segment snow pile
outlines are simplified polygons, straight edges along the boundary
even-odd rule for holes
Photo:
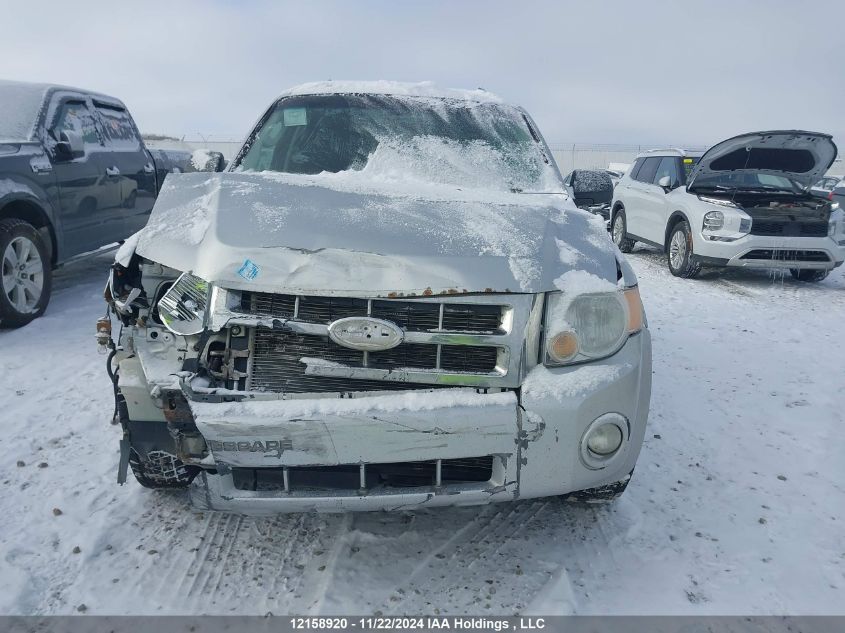
[[[192,152],[190,161],[193,168],[197,171],[209,171],[208,168],[214,157],[210,150],[201,148],[195,150]]]
[[[573,189],[575,193],[587,193],[605,191],[612,191],[613,187],[612,181],[609,175],[605,172],[590,170],[576,170],[573,185]]]
[[[555,333],[562,332],[572,328],[567,319],[567,313],[573,301],[581,294],[614,292],[618,290],[615,284],[585,270],[575,269],[566,272],[554,281],[556,288],[561,291],[560,298],[553,304],[554,308],[549,310],[546,316],[548,331]],[[565,250],[561,252],[569,254]]]
[[[561,370],[552,371],[541,364],[537,366],[529,372],[522,386],[523,393],[526,397],[539,399],[549,397],[553,397],[562,402],[568,398],[583,396],[594,391],[603,385],[612,382],[618,378],[623,368],[618,365],[598,365],[592,364]]]
[[[373,185],[402,183],[410,192],[412,183],[430,183],[454,186],[463,189],[487,191],[533,190],[539,186],[541,191],[561,191],[560,184],[550,169],[546,169],[539,152],[530,152],[513,148],[509,151],[495,148],[481,140],[462,142],[437,136],[425,135],[408,139],[392,138],[381,139],[376,149],[360,172],[361,179],[369,180]]]
[[[430,81],[418,82],[400,82],[384,80],[374,81],[329,81],[305,83],[294,87],[282,93],[280,97],[299,95],[334,94],[375,94],[452,99],[457,100],[464,100],[482,103],[501,103],[502,99],[496,95],[481,89],[474,90],[441,88]]]
[[[319,399],[302,399],[267,401],[247,401],[228,403],[209,403],[191,402],[191,408],[198,422],[215,423],[220,420],[236,422],[238,418],[280,421],[321,416],[360,416],[372,413],[394,413],[404,411],[430,411],[447,408],[466,407],[508,406],[517,403],[514,392],[504,392],[489,394],[479,394],[473,389],[441,389],[433,391],[415,391],[379,396],[370,396],[348,399],[327,398]]]
[[[42,108],[45,94],[49,86],[38,84],[33,84],[10,81],[0,80],[0,125],[0,141],[23,141],[31,139],[38,116]]]

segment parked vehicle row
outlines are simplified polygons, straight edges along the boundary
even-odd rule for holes
[[[666,253],[671,274],[692,279],[705,267],[731,266],[787,269],[800,281],[820,281],[845,260],[845,213],[838,203],[813,195],[810,189],[832,165],[838,151],[829,134],[793,130],[748,133],[723,141],[702,154],[675,149],[650,151],[639,156],[614,191],[611,225],[612,239],[623,252],[630,253],[637,241],[654,246]]]
[[[22,326],[43,313],[49,303],[53,268],[76,256],[123,240],[145,226],[164,177],[176,167],[164,152],[151,152],[145,147],[131,114],[120,100],[106,95],[58,85],[0,81],[0,260],[3,269],[0,284],[0,326]]]

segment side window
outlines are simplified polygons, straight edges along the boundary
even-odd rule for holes
[[[653,180],[653,184],[659,184],[660,179],[669,176],[670,187],[673,188],[680,186],[680,180],[678,170],[677,157],[663,157],[660,162]]]
[[[637,175],[636,178],[639,181],[651,184],[654,180],[655,175],[661,162],[661,157],[649,157],[646,158]]]
[[[564,180],[564,184],[567,186],[571,186],[572,184],[572,176],[574,172],[570,172],[565,176]]]
[[[100,104],[96,104],[96,109],[99,114],[104,132],[106,145],[119,148],[134,149],[140,146],[141,141],[138,136],[128,112],[124,109],[116,107]]]
[[[699,158],[691,157],[685,157],[681,159],[682,170],[680,173],[682,179],[680,183],[686,185],[689,181],[689,178],[692,171],[699,160]]]
[[[645,160],[644,158],[640,158],[635,161],[629,172],[631,178],[636,180],[639,170],[642,166]]]
[[[60,132],[67,131],[75,132],[81,135],[86,145],[100,145],[100,140],[93,116],[85,103],[80,101],[67,101],[61,104],[56,121],[55,129],[57,138]]]

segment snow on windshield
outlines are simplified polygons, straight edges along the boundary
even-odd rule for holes
[[[327,94],[284,97],[274,106],[249,142],[236,170],[263,171],[313,175],[349,173],[368,181],[387,183],[414,181],[481,190],[550,192],[562,190],[558,176],[525,117],[518,109],[495,102],[397,95]]]
[[[0,124],[0,141],[16,141],[29,140],[41,109],[47,86],[14,82],[0,80]]]

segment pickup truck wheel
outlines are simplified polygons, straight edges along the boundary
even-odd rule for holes
[[[675,276],[683,278],[695,278],[701,270],[701,265],[693,260],[693,242],[689,224],[685,221],[680,221],[674,225],[670,233],[667,257],[670,272]]]
[[[804,282],[818,282],[826,278],[830,272],[829,270],[795,269],[790,269],[790,273],[796,280]]]
[[[43,314],[49,302],[52,282],[52,270],[49,253],[41,234],[30,223],[14,218],[0,220],[0,267],[2,267],[0,281],[0,327],[21,327]]]
[[[631,477],[630,473],[624,480],[616,482],[603,486],[572,492],[561,496],[561,499],[565,502],[573,505],[586,506],[611,503],[621,496],[626,489]]]
[[[626,217],[623,209],[619,209],[613,217],[613,221],[611,229],[611,233],[613,241],[622,253],[631,253],[637,241],[627,238],[627,228]]]

